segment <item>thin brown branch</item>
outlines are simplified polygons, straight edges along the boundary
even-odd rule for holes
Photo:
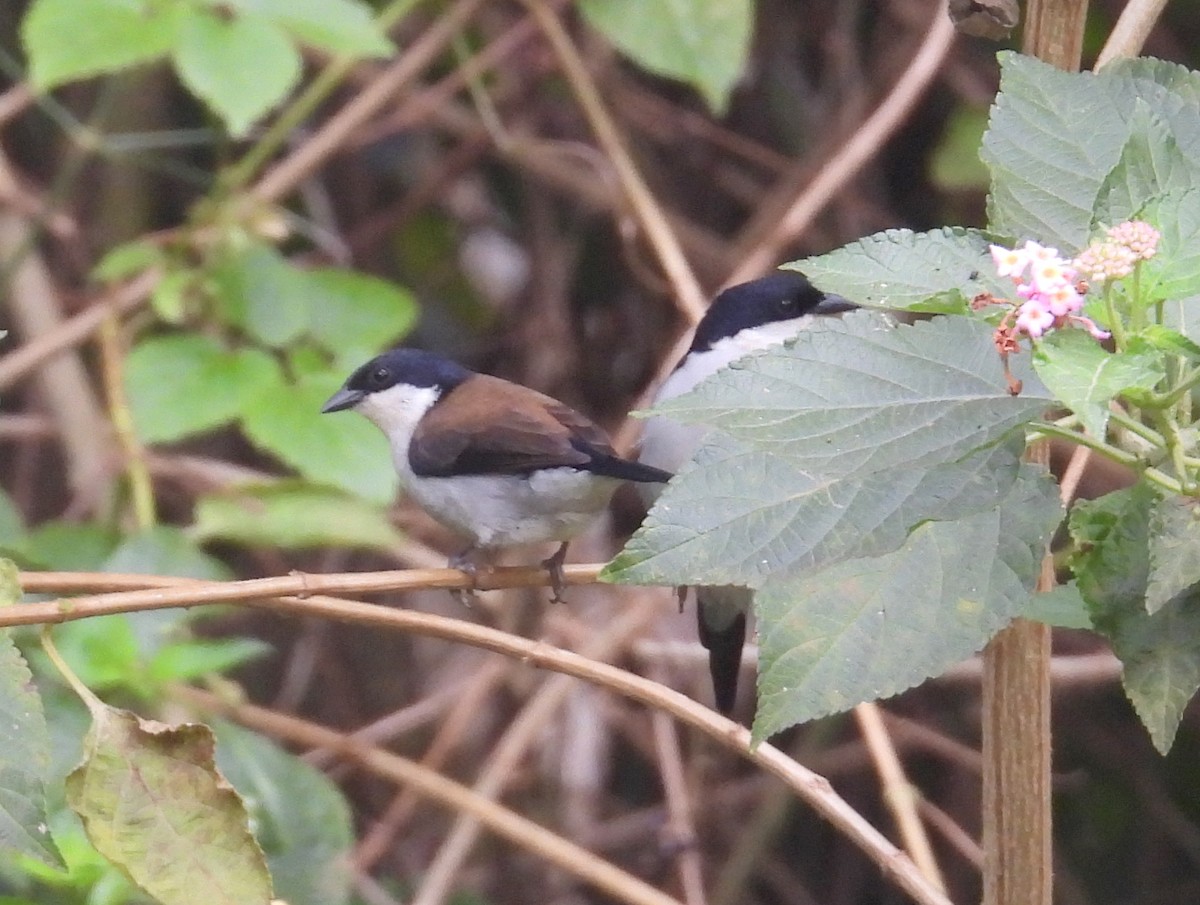
[[[936,5],[927,33],[912,60],[886,97],[813,179],[802,189],[781,214],[773,210],[768,221],[762,215],[743,232],[753,239],[753,244],[743,243],[735,258],[739,262],[725,281],[727,285],[754,279],[774,266],[785,247],[803,233],[816,217],[877,153],[919,100],[944,61],[956,35],[943,0]],[[771,223],[769,231],[760,227],[765,221]]]
[[[336,749],[345,757],[398,784],[402,784],[459,812],[470,815],[496,833],[621,901],[641,905],[682,905],[678,901],[557,834],[417,763],[381,749],[361,744],[337,732],[303,720],[249,704],[227,702],[213,693],[182,687],[175,692],[182,699],[205,710],[227,716],[255,729],[297,744]]]
[[[160,589],[26,604],[0,609],[0,626],[46,622],[57,623],[111,613],[238,600],[239,605],[291,615],[314,616],[463,643],[519,659],[536,668],[546,668],[592,682],[609,691],[669,713],[778,778],[869,857],[887,877],[921,905],[951,905],[946,896],[929,884],[910,859],[834,792],[829,783],[769,744],[752,745],[749,730],[687,697],[650,680],[565,650],[465,621],[326,596],[284,596],[248,599],[243,592],[254,583],[302,581],[306,576],[234,582],[228,584],[154,576],[140,576],[143,587]],[[18,576],[24,590],[57,593],[109,586],[103,574],[90,576],[97,582],[89,587],[68,573],[23,573]],[[316,740],[313,745],[342,744],[337,734]],[[452,570],[441,570],[452,585],[462,577]],[[119,577],[127,588],[132,576]],[[396,587],[395,572],[390,585]]]
[[[587,68],[561,22],[544,0],[524,0],[526,6],[534,16],[554,51],[565,75],[586,115],[598,142],[612,164],[632,211],[673,288],[676,304],[690,322],[697,323],[707,308],[707,298],[681,248],[678,240],[655,198],[634,163],[616,126],[606,108]]]
[[[1109,63],[1117,59],[1137,56],[1159,19],[1166,5],[1167,0],[1129,0],[1095,62],[1094,69],[1099,70]]]
[[[906,850],[931,884],[944,892],[947,887],[916,808],[917,794],[909,782],[887,730],[879,706],[871,701],[856,706],[854,714],[882,785],[884,801],[892,814]]]
[[[668,813],[669,844],[675,852],[675,862],[686,905],[706,905],[707,900],[705,892],[702,860],[697,844],[695,825],[690,792],[685,775],[676,724],[665,712],[655,711],[650,715],[656,754]]]

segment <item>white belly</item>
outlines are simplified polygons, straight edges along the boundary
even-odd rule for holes
[[[558,468],[536,472],[531,475],[475,475],[445,478],[405,475],[410,495],[435,519],[466,537],[482,549],[568,540],[582,531],[607,504],[620,481],[569,468]]]

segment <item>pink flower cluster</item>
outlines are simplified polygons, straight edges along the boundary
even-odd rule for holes
[[[1156,252],[1160,234],[1154,227],[1142,221],[1127,221],[1107,230],[1105,239],[1093,243],[1075,259],[1074,265],[1089,281],[1098,282],[1119,279],[1129,275],[1139,261],[1149,260]]]
[[[1016,295],[1023,300],[1016,308],[1015,331],[1038,339],[1049,329],[1071,323],[1083,326],[1097,339],[1106,339],[1111,335],[1081,313],[1087,287],[1077,283],[1078,271],[1074,263],[1063,259],[1056,249],[1029,240],[1022,247],[1010,249],[995,245],[989,247],[999,275],[1010,277],[1016,285]],[[1009,320],[1007,316],[1002,327],[1006,327]]]

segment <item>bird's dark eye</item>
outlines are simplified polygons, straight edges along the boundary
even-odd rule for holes
[[[389,381],[391,376],[390,371],[387,367],[381,366],[376,368],[370,373],[369,378],[372,385],[379,387],[385,386]]]

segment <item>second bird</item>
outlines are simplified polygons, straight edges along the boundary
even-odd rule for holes
[[[731,287],[718,295],[697,326],[690,347],[656,394],[655,403],[687,393],[702,380],[745,355],[783,342],[811,324],[813,315],[835,315],[857,307],[840,296],[819,291],[799,272],[782,271],[757,280]],[[698,630],[701,642],[709,653],[709,664],[717,707],[723,713],[731,712],[735,703],[747,620],[752,594],[748,588],[729,586],[705,586],[696,588]],[[696,452],[708,429],[657,415],[647,420],[642,437],[640,459],[641,463],[674,472]],[[661,485],[643,484],[640,492],[649,506],[662,491]]]

